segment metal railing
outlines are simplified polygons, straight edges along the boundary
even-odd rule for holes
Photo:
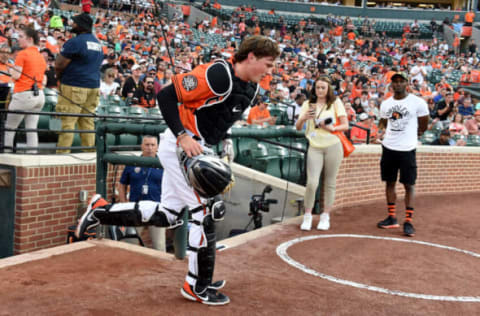
[[[25,111],[0,109],[0,116],[5,123],[6,117],[8,113],[15,114],[49,116],[50,118],[69,117],[89,117],[95,119],[97,124],[102,121],[113,121],[122,120],[134,122],[142,122],[149,121],[153,123],[157,122],[161,124],[165,124],[163,118],[156,117],[140,116],[117,115],[72,113],[54,112],[45,112]],[[14,143],[14,147],[6,147],[3,141],[5,131],[19,132],[24,133],[32,132],[43,133],[75,133],[79,134],[90,133],[96,133],[96,129],[90,130],[84,130],[78,129],[68,130],[64,130],[60,128],[38,128],[34,129],[20,128],[15,128],[15,129],[4,127],[4,122],[0,129],[0,137],[2,141],[1,143],[0,152],[4,152],[5,149],[15,152],[19,149]],[[58,147],[59,146],[49,147],[41,146],[41,142],[38,147],[24,146],[21,147],[22,150],[84,150],[93,151],[98,147],[94,146],[80,146]],[[139,149],[141,145],[115,145],[113,150]]]

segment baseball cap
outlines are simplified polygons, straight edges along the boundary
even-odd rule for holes
[[[138,64],[134,64],[131,69],[133,71],[141,68]]]
[[[85,13],[83,13],[72,17],[72,20],[80,27],[86,31],[91,32],[91,31],[93,25],[93,21],[89,14]]]
[[[404,72],[398,71],[400,72],[396,72],[392,75],[391,79],[393,80],[395,77],[399,77],[403,78],[403,79],[408,81],[408,77],[406,73]]]
[[[369,118],[368,114],[364,112],[359,115],[359,120],[362,121],[363,121]]]

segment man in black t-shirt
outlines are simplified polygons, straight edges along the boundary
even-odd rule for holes
[[[439,101],[437,105],[437,115],[440,121],[444,121],[448,119],[448,117],[453,110],[454,108],[454,99],[453,94],[451,91],[447,91],[445,95],[443,100]]]
[[[140,77],[142,73],[141,71],[141,67],[139,65],[135,64],[132,68],[132,75],[126,79],[125,83],[122,90],[122,97],[126,98],[129,97],[133,97],[134,93],[137,89],[140,81]]]

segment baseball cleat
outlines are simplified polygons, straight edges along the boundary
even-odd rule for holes
[[[210,305],[224,305],[229,303],[230,299],[225,295],[219,292],[208,287],[202,293],[198,294],[194,293],[194,287],[185,282],[181,290],[181,294],[187,299],[192,301],[196,301],[203,304]]]
[[[388,216],[386,219],[377,223],[377,227],[385,229],[396,228],[400,227],[398,223],[396,218],[391,216]]]
[[[108,202],[102,198],[100,194],[95,194],[90,200],[89,204],[86,211],[82,216],[79,221],[75,232],[75,236],[80,239],[83,234],[88,230],[97,226],[100,224],[100,220],[95,217],[94,212],[96,208],[104,206],[108,204]]]

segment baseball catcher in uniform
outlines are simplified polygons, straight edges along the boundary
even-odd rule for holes
[[[161,111],[168,126],[167,130],[162,134],[158,154],[161,163],[164,168],[161,203],[150,201],[140,201],[136,203],[109,204],[97,194],[91,200],[77,227],[76,236],[82,236],[84,231],[100,224],[132,226],[152,225],[173,228],[182,224],[183,212],[190,212],[192,225],[189,232],[188,249],[189,268],[181,293],[187,299],[211,305],[223,305],[229,303],[230,299],[219,291],[225,284],[224,280],[213,282],[216,245],[215,221],[223,219],[225,208],[218,195],[231,186],[232,174],[228,165],[211,154],[209,147],[222,141],[235,121],[240,120],[244,111],[254,104],[259,89],[258,82],[272,70],[275,58],[279,55],[278,44],[265,36],[251,36],[244,40],[231,61],[219,60],[197,66],[192,72],[175,75],[172,84],[161,90],[157,96]]]

